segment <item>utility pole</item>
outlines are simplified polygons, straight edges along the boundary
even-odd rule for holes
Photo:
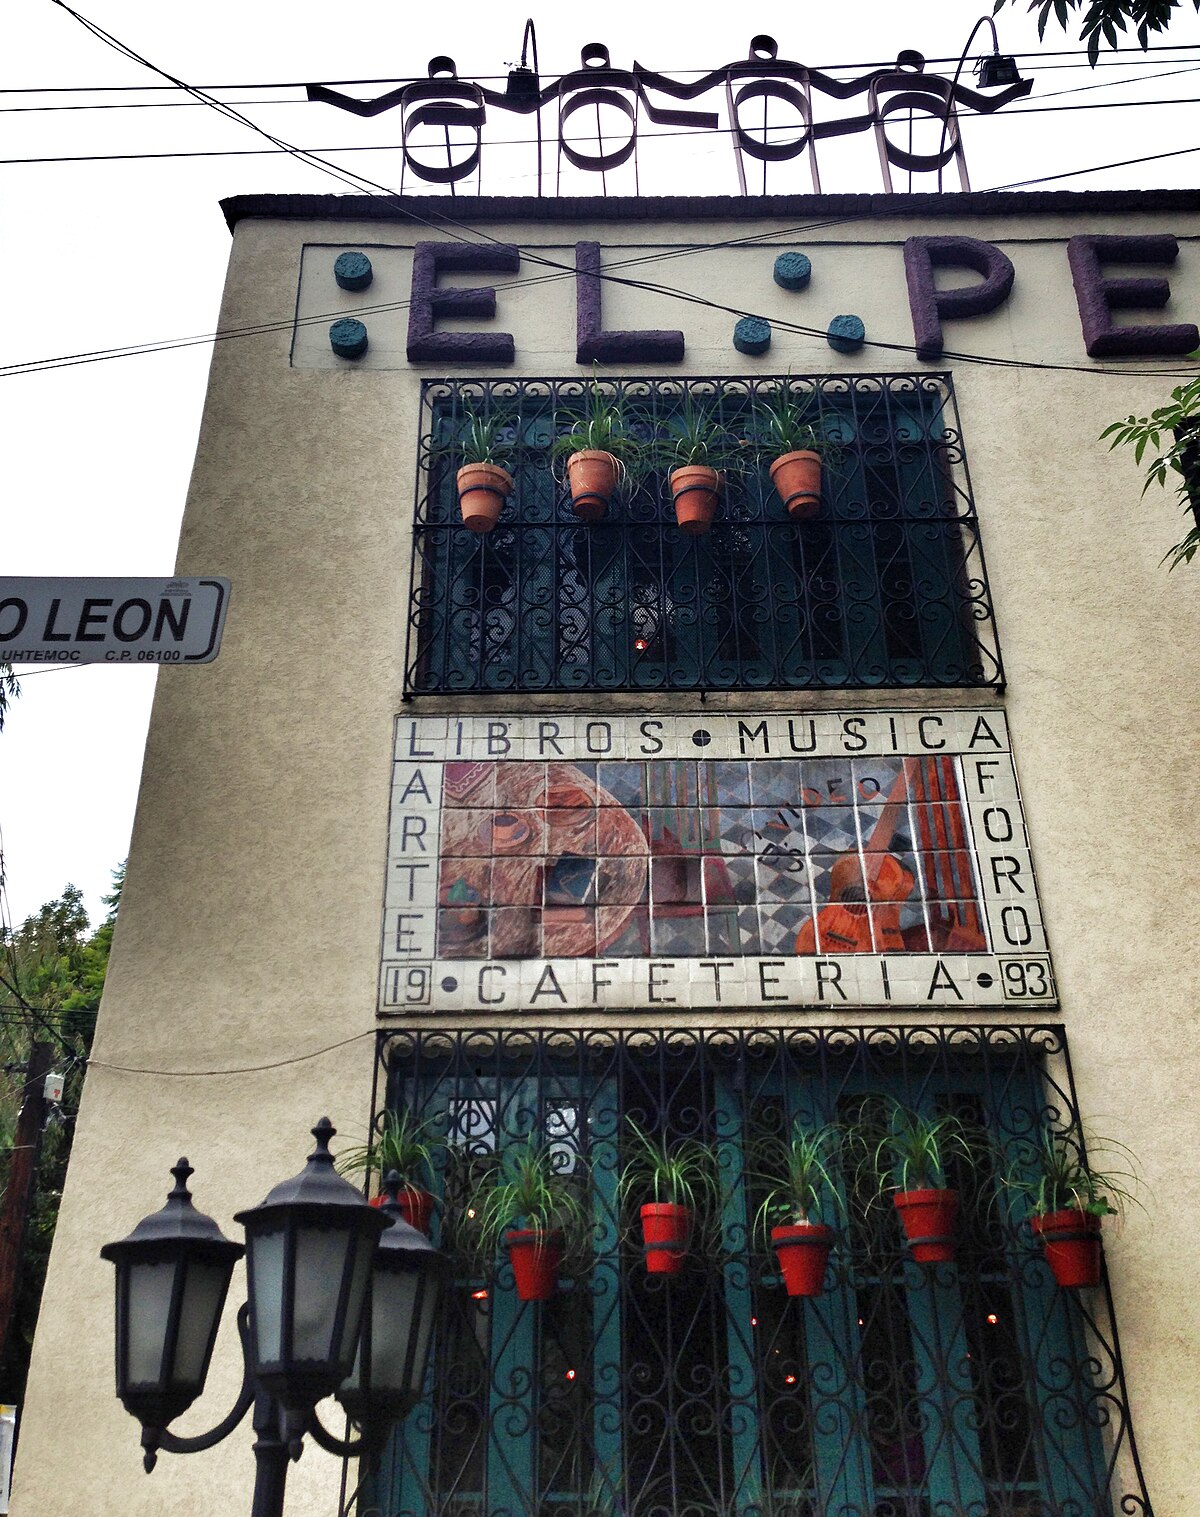
[[[0,1210],[0,1361],[6,1350],[23,1261],[30,1206],[33,1195],[46,1115],[45,1080],[51,1069],[53,1049],[48,1042],[34,1042],[28,1061],[22,1103],[18,1117],[8,1183]]]

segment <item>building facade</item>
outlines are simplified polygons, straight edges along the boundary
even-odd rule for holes
[[[223,1222],[300,1164],[310,1124],[327,1111],[349,1144],[391,1113],[425,1125],[439,1241],[455,1262],[424,1403],[361,1473],[312,1448],[291,1476],[288,1512],[334,1513],[349,1495],[384,1517],[784,1514],[788,1517],[1189,1513],[1194,1472],[1200,1308],[1188,1283],[1197,975],[1190,937],[1197,826],[1194,585],[1160,567],[1176,524],[1096,438],[1108,421],[1159,405],[1200,337],[1200,215],[1191,192],[723,199],[406,201],[268,196],[228,202],[233,255],[191,488],[176,572],[228,576],[233,588],[220,658],[160,676],[119,926],[45,1298],[16,1470],[16,1517],[66,1506],[130,1514],[248,1505],[249,1439],[141,1474],[136,1432],[111,1393],[111,1273],[97,1252],[151,1206],[179,1152],[192,1158],[197,1204]],[[1040,1147],[1057,1142],[1111,1169],[1126,1144],[1144,1175],[1146,1209],[1105,1230],[1101,1284],[1057,1285],[1021,1199]],[[520,1301],[509,1262],[472,1248],[476,1200],[523,1143],[547,1153],[587,1218],[550,1300]],[[835,1124],[823,1208],[837,1235],[819,1296],[789,1297],[764,1227],[782,1141]],[[924,1263],[898,1226],[888,1133],[921,1115],[959,1136],[930,1180],[960,1195],[953,1259]],[[637,1230],[639,1137],[703,1158],[691,1247],[659,1273]],[[559,441],[597,413],[615,415],[629,446],[615,501],[572,509]],[[782,397],[823,444],[821,486],[804,500],[772,483],[768,437]],[[492,530],[471,530],[455,476],[482,433],[513,480]],[[700,462],[703,442],[725,478],[709,529],[682,528],[674,466]],[[241,1367],[228,1323],[205,1397],[179,1430],[210,1424],[234,1397]]]

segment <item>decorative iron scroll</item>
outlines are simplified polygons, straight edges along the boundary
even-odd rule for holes
[[[1074,1290],[1056,1286],[1022,1209],[1005,1205],[998,1182],[1008,1156],[1044,1133],[1081,1133],[1065,1035],[1061,1026],[910,1026],[696,1031],[386,1031],[377,1044],[387,1111],[421,1122],[432,1149],[433,1237],[455,1263],[426,1393],[370,1473],[361,1511],[385,1517],[949,1517],[1149,1517],[1151,1508],[1138,1459],[1109,1284]],[[861,1136],[875,1130],[889,1098],[928,1113],[953,1112],[976,1133],[969,1160],[951,1165],[945,1179],[962,1197],[953,1263],[917,1264],[903,1241],[893,1206],[852,1162],[853,1144],[834,1157],[825,1218],[836,1233],[821,1295],[786,1296],[774,1251],[754,1221],[765,1190],[760,1168],[771,1139],[835,1119]],[[541,1141],[583,1205],[586,1227],[549,1300],[521,1303],[507,1256],[475,1247],[472,1204],[507,1148]],[[719,1178],[676,1276],[647,1273],[634,1196],[620,1187],[634,1125],[653,1138],[703,1145]]]
[[[728,133],[741,194],[768,192],[768,167],[807,156],[813,191],[821,192],[816,143],[834,137],[870,132],[876,141],[885,190],[893,191],[892,166],[914,173],[933,173],[954,160],[963,190],[969,186],[958,123],[961,108],[988,115],[1030,91],[1033,82],[1022,80],[989,94],[925,70],[924,56],[912,50],[901,52],[894,67],[874,69],[848,81],[795,61],[779,58],[777,40],[763,33],[752,38],[748,55],[690,81],[679,81],[634,62],[631,68],[615,67],[604,43],[590,43],[581,50],[581,68],[544,83],[535,69],[514,68],[505,92],[459,78],[454,61],[445,55],[430,60],[427,79],[406,82],[372,100],[361,100],[323,84],[309,84],[307,97],[365,118],[400,109],[403,174],[408,171],[427,183],[454,186],[482,170],[488,109],[536,118],[537,194],[544,194],[543,111],[549,111],[555,151],[555,188],[559,187],[563,161],[585,172],[604,176],[632,159],[636,173],[640,120],[679,131]],[[942,138],[935,152],[915,152],[888,135],[891,118],[930,119],[942,125]],[[766,124],[768,101],[781,103],[796,112],[785,141]],[[420,128],[440,128],[445,139],[444,161],[433,161],[416,139]],[[814,106],[814,95],[820,103],[861,99],[866,108],[855,114],[826,118]],[[698,109],[670,103],[699,101],[721,90],[723,108]],[[761,190],[748,187],[747,160],[762,165]],[[747,112],[757,102],[763,102],[764,120],[759,130],[748,124]],[[583,134],[581,111],[597,124],[594,138]],[[600,117],[603,110],[616,125],[605,134]]]
[[[679,532],[664,470],[634,471],[603,521],[581,522],[553,473],[552,447],[593,393],[586,380],[436,381],[425,384],[406,673],[406,694],[526,691],[1002,687],[1003,678],[983,554],[949,375],[791,377],[791,383],[838,446],[824,472],[820,513],[808,522],[789,519],[772,486],[766,458],[736,459],[712,531],[700,537]],[[692,406],[736,438],[755,427],[755,407],[783,383],[778,375],[758,379],[600,380],[596,383],[647,440],[669,433],[682,408]],[[515,487],[494,531],[482,536],[464,528],[455,492],[456,436],[478,414],[506,417],[504,440]]]

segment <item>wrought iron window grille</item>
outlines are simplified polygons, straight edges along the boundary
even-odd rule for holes
[[[1083,1292],[1056,1287],[1027,1224],[996,1205],[996,1156],[1046,1131],[1081,1133],[1067,1045],[1061,1026],[915,1026],[773,1030],[536,1032],[388,1031],[379,1034],[379,1071],[389,1108],[439,1120],[448,1139],[437,1161],[440,1214],[434,1239],[455,1251],[459,1272],[435,1347],[427,1395],[368,1474],[362,1511],[376,1517],[902,1517],[1146,1517],[1152,1512],[1136,1451],[1109,1283]],[[823,1293],[813,1300],[786,1297],[773,1253],[755,1229],[755,1142],[790,1125],[864,1114],[886,1096],[927,1111],[952,1110],[982,1125],[996,1146],[948,1176],[963,1198],[956,1262],[921,1266],[906,1249],[889,1206],[856,1204],[850,1184]],[[567,1271],[551,1301],[519,1303],[507,1261],[483,1269],[462,1230],[472,1189],[505,1145],[536,1135],[558,1145],[588,1194],[593,1220],[590,1261]],[[676,1277],[651,1276],[623,1213],[617,1185],[630,1117],[652,1135],[707,1143],[721,1172],[721,1198]]]
[[[424,384],[404,695],[520,691],[1003,687],[1003,672],[959,421],[949,374],[718,379],[428,381]],[[581,523],[551,468],[550,449],[578,418],[594,385],[629,413],[637,439],[666,436],[689,406],[746,446],[731,450],[729,482],[716,520],[707,535],[685,536],[676,525],[665,469],[632,468],[615,504],[600,522]],[[786,382],[809,407],[835,450],[824,471],[821,510],[812,521],[790,521],[770,482],[767,455],[753,446],[756,404]],[[455,493],[456,446],[473,414],[503,418],[502,436],[515,486],[495,529],[482,536],[463,527]]]

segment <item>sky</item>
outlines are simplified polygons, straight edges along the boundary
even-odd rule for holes
[[[8,290],[0,356],[0,574],[169,576],[201,417],[211,345],[6,373],[3,366],[211,334],[215,327],[230,241],[218,206],[221,197],[241,193],[345,193],[345,184],[268,146],[249,129],[173,90],[153,71],[107,47],[53,0],[8,6],[0,35],[0,276]],[[438,7],[360,0],[353,7],[280,0],[207,0],[202,8],[162,5],[161,0],[80,0],[79,11],[133,51],[189,84],[215,89],[218,96],[287,142],[321,152],[384,186],[398,188],[397,113],[366,120],[306,102],[303,82],[424,78],[429,58],[449,53],[466,79],[502,74],[518,58],[526,10],[468,0],[444,15]],[[0,839],[5,863],[8,921],[18,923],[71,882],[81,888],[94,922],[113,869],[128,853],[155,671],[113,666],[21,671],[22,695],[12,706],[0,740]],[[1072,38],[1051,24],[1040,54],[1020,61],[1035,82],[1027,107],[1041,103],[1062,111],[964,118],[963,135],[974,190],[1052,175],[1051,188],[1187,187],[1200,175],[1200,151],[1085,174],[1078,171],[1192,147],[1200,92],[1200,20],[1186,6],[1169,34],[1170,50],[1122,56],[1091,72]],[[708,69],[747,55],[751,34],[765,31],[778,39],[780,54],[847,78],[913,47],[931,59],[957,59],[979,13],[961,0],[848,0],[838,8],[762,2],[746,26],[739,7],[682,7],[610,0],[596,32],[595,17],[561,4],[534,15],[543,76],[578,68],[581,47],[607,43],[616,67],[637,61],[667,74]],[[730,171],[728,148],[719,142],[643,152],[645,193],[696,192]],[[881,189],[874,151],[842,138],[822,158],[823,189],[849,192]],[[490,157],[485,191],[505,195],[531,192],[527,154]],[[1034,18],[1023,4],[998,17],[1002,51],[1039,53]],[[204,566],[237,584],[236,565]],[[1080,110],[1078,107],[1155,100],[1159,104]],[[779,188],[807,189],[799,176]]]

